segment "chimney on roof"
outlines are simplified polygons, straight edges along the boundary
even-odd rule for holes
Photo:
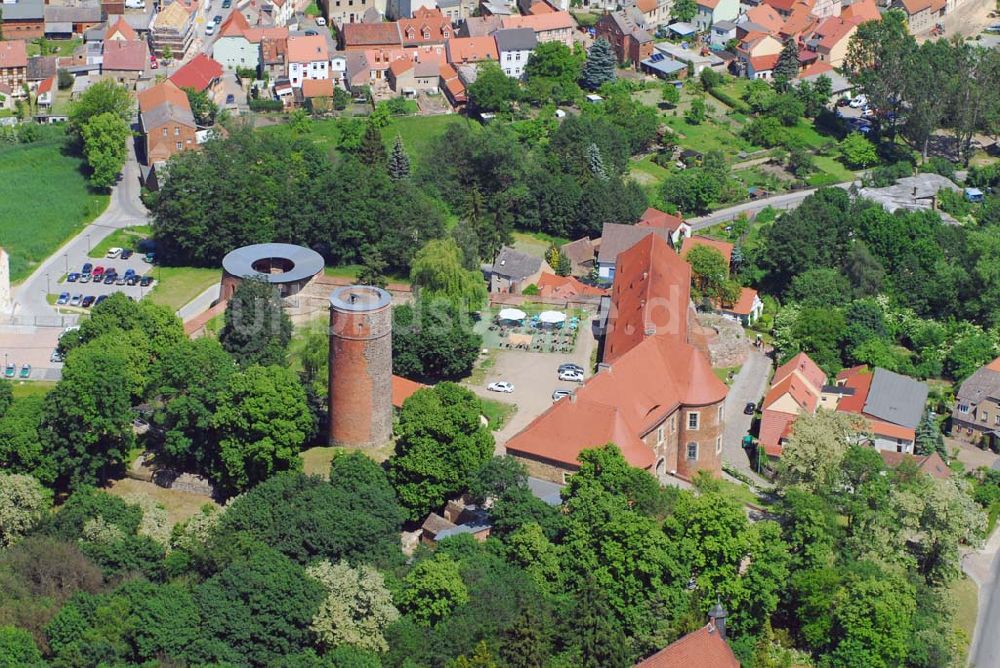
[[[711,624],[719,631],[721,638],[726,639],[726,621],[727,613],[717,596],[717,602],[710,610],[708,614]]]
[[[611,373],[612,371],[612,364],[602,362],[597,365],[597,370],[599,374],[604,372]]]

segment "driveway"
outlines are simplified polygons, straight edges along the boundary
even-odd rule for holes
[[[752,417],[744,414],[745,404],[752,402],[757,403],[766,391],[771,369],[771,360],[756,348],[752,348],[729,390],[725,404],[725,415],[726,419],[723,438],[723,460],[743,472],[756,476],[752,471],[750,461],[742,447],[742,439],[750,430]]]
[[[48,303],[47,294],[69,291],[73,294],[104,294],[105,289],[135,290],[135,298],[141,297],[138,287],[93,285],[60,284],[59,279],[65,276],[68,270],[77,272],[84,263],[103,264],[89,257],[89,250],[113,232],[122,228],[148,224],[148,212],[140,200],[139,168],[135,158],[133,142],[128,142],[128,157],[121,177],[117,185],[113,187],[108,208],[96,219],[39,265],[36,269],[13,293],[15,323],[31,325],[63,326],[63,322],[55,308]],[[133,256],[136,270],[139,274],[149,272],[149,265],[144,265],[139,257]],[[127,263],[119,260],[111,262],[122,274]]]
[[[578,383],[558,381],[557,368],[561,363],[574,362],[587,370],[586,376],[593,375],[590,363],[591,355],[596,343],[589,325],[589,315],[586,327],[581,327],[575,352],[566,354],[518,351],[494,351],[495,364],[481,384],[468,387],[481,397],[517,404],[518,410],[501,430],[494,433],[498,455],[505,452],[503,447],[506,442],[552,405],[552,392],[556,389],[572,390],[580,387]],[[514,384],[515,390],[510,394],[490,392],[486,388],[487,384],[503,379]]]
[[[816,187],[793,192],[781,194],[752,201],[744,202],[740,204],[713,212],[704,216],[692,218],[687,221],[695,231],[711,227],[719,223],[732,220],[743,214],[752,217],[767,207],[778,209],[795,209],[808,197],[817,191]],[[851,181],[830,186],[846,189],[851,188]]]

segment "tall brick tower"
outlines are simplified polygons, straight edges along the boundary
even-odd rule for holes
[[[335,289],[330,296],[331,311],[329,349],[329,441],[331,445],[364,447],[381,445],[391,440],[392,430],[392,358],[391,341],[392,315],[389,293],[377,287],[353,285]]]

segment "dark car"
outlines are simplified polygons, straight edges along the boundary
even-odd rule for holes
[[[104,280],[104,285],[109,285],[114,284],[117,278],[117,274],[106,274]]]
[[[213,22],[215,25],[219,25],[222,21],[222,16],[220,15],[215,15],[213,18]]]
[[[124,249],[121,251],[120,258],[123,260],[129,259],[134,253],[134,251],[130,249]]]
[[[84,274],[90,274],[93,268],[91,263],[86,263],[82,266],[81,273]]]
[[[156,257],[155,252],[147,252],[144,256],[144,261],[148,263],[154,263],[156,259]]]
[[[108,295],[104,294],[106,295],[101,295],[97,297],[94,303],[94,307],[99,305],[108,298]]]
[[[130,277],[135,275],[136,273],[134,269],[128,268],[125,272],[123,276],[127,279]]]
[[[756,405],[752,402],[750,402],[745,405],[744,414],[749,415],[753,415],[756,411]]]
[[[233,94],[228,94],[226,98],[226,102],[224,102],[228,105],[231,105],[235,103],[235,95]]]
[[[135,275],[131,275],[126,280],[126,284],[130,286],[134,286],[139,283],[140,277]]]
[[[87,295],[82,301],[81,305],[85,308],[90,308],[95,301],[95,297],[92,295]]]
[[[314,30],[307,30],[303,33],[307,36],[314,36],[318,35],[318,32]]]
[[[139,283],[143,287],[147,287],[152,284],[153,280],[153,276],[142,276]]]
[[[127,278],[124,276],[117,276],[115,282],[116,285],[122,286],[126,284]]]
[[[563,373],[567,371],[574,371],[582,374],[586,371],[581,366],[574,363],[563,363],[558,368],[558,373]]]
[[[78,273],[74,272],[67,275],[67,282],[75,282],[80,278],[80,274]]]
[[[232,5],[232,0],[224,0],[222,4],[222,8],[225,9],[229,9]]]

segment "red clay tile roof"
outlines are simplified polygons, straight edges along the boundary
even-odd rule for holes
[[[815,409],[818,403],[820,389],[812,386],[805,380],[803,376],[796,373],[791,373],[773,385],[765,396],[763,403],[764,408],[769,409],[777,400],[786,395],[790,395],[802,411],[811,414]]]
[[[308,99],[322,97],[331,97],[333,94],[333,81],[329,79],[304,79],[302,82],[302,92],[303,98]]]
[[[662,650],[636,664],[635,668],[740,668],[739,662],[724,638],[720,635],[712,623],[682,637]]]
[[[685,222],[681,216],[666,213],[652,207],[648,207],[636,224],[637,227],[645,227],[662,228],[674,232]]]
[[[750,64],[754,71],[758,73],[773,70],[776,66],[780,56],[780,54],[774,54],[770,55],[764,55],[750,58]]]
[[[521,16],[515,15],[502,18],[502,29],[525,28],[530,28],[537,33],[563,29],[572,29],[577,25],[571,14],[566,11],[561,11],[544,14]]]
[[[797,78],[802,79],[812,76],[832,72],[833,68],[826,62],[815,62],[802,70]]]
[[[395,22],[370,24],[362,23],[347,23],[341,27],[345,46],[368,46],[401,45],[400,27]]]
[[[143,41],[113,41],[104,42],[103,49],[103,61],[102,68],[106,70],[127,71],[143,71],[146,67],[148,59],[147,43]]]
[[[108,26],[104,36],[104,41],[109,41],[117,32],[125,41],[136,41],[139,39],[137,34],[133,28],[120,15],[116,21]]]
[[[755,300],[758,294],[756,290],[746,287],[741,288],[740,296],[736,303],[728,310],[738,315],[748,316],[751,314]]]
[[[56,77],[53,76],[46,79],[40,83],[37,90],[37,94],[41,95],[48,92],[52,90],[56,81]]]
[[[449,19],[443,15],[440,9],[432,9],[425,7],[415,11],[412,18],[398,19],[398,31],[404,45],[414,45],[440,43],[454,36],[455,32]]]
[[[443,62],[440,66],[440,76],[447,93],[455,104],[460,104],[466,102],[466,89],[458,75],[457,71],[450,65]]]
[[[636,6],[642,13],[647,14],[654,11],[658,5],[657,0],[637,0]]]
[[[569,299],[580,296],[602,296],[607,294],[607,290],[588,285],[571,276],[562,277],[548,272],[543,272],[536,286],[540,289],[540,296],[548,298]]]
[[[221,24],[218,37],[230,37],[243,36],[249,28],[249,23],[243,15],[241,11],[232,11],[225,21]]]
[[[311,36],[293,36],[288,38],[287,43],[287,49],[288,61],[291,63],[308,63],[316,61],[329,61],[329,54],[326,39],[321,35],[313,35]]]
[[[793,7],[798,0],[764,0],[764,2],[780,12],[790,13]]]
[[[772,384],[779,382],[788,376],[794,371],[798,370],[809,383],[818,391],[828,382],[825,374],[815,362],[804,352],[800,352],[783,365],[777,369],[772,380]]]
[[[793,37],[797,37],[800,33],[812,29],[819,19],[812,15],[811,10],[812,5],[806,3],[798,2],[794,7],[790,15],[785,22],[780,32],[783,39],[787,39]]]
[[[392,73],[395,78],[414,68],[414,61],[408,58],[403,57],[393,61],[388,69]]]
[[[763,3],[746,11],[746,16],[749,21],[767,29],[770,33],[775,34],[779,32],[784,22],[783,20],[773,7]]]
[[[546,3],[539,0],[535,2],[529,7],[528,14],[533,15],[547,14],[555,12],[556,10]]]
[[[763,409],[759,430],[759,441],[765,448],[766,453],[770,456],[780,456],[782,452],[780,442],[790,430],[790,428],[797,416],[792,414],[770,409]]]
[[[206,90],[211,84],[223,74],[223,67],[216,61],[204,53],[200,53],[178,70],[170,77],[171,81],[181,88],[192,88],[199,92]]]
[[[836,374],[835,378],[838,383],[844,381],[853,376],[864,373],[869,373],[869,368],[866,364],[862,364],[849,368],[843,369]]]
[[[717,6],[721,0],[696,0],[696,4],[701,7],[705,7],[709,9],[714,10]]]
[[[894,439],[901,439],[907,441],[911,441],[915,440],[915,433],[913,429],[872,418],[867,418],[867,423],[873,434]]]
[[[644,469],[652,467],[655,452],[640,439],[681,405],[698,406],[710,405],[725,399],[728,389],[713,373],[706,358],[691,345],[659,337],[650,337],[620,357],[607,369],[590,378],[570,399],[558,401],[505,444],[508,452],[521,453],[572,467],[578,466],[578,456],[582,450],[612,442],[619,446],[630,465]]]
[[[689,264],[681,259],[662,238],[654,234],[648,234],[633,246],[618,255],[612,293],[613,308],[608,318],[608,330],[604,346],[604,361],[611,362],[623,355],[648,337],[667,338],[677,342],[685,342],[687,338],[687,321],[690,298],[691,269]]]
[[[681,257],[685,258],[692,248],[699,246],[704,246],[712,248],[721,253],[726,262],[727,268],[729,267],[734,246],[730,243],[699,235],[695,235],[684,239],[681,249]]]
[[[244,36],[250,43],[260,43],[264,40],[278,40],[286,42],[289,35],[288,28],[283,26],[272,26],[270,27],[253,27],[248,29],[244,32]],[[287,49],[287,45],[282,47],[283,52]]]
[[[997,372],[1000,372],[1000,357],[993,360],[985,366],[986,369]]]
[[[867,400],[874,374],[870,373],[858,373],[846,379],[844,386],[854,390],[854,394],[845,396],[838,401],[837,412],[858,413],[862,413]]]
[[[881,19],[881,15],[874,0],[857,0],[857,1],[842,8],[841,17],[859,24],[865,22],[873,20],[877,21]]]
[[[820,22],[815,29],[809,36],[809,40],[818,40],[818,46],[830,51],[839,43],[848,37],[851,32],[855,29],[857,24],[855,22],[838,17],[827,17]]]
[[[888,468],[897,468],[903,461],[910,460],[915,462],[919,470],[937,479],[949,479],[951,471],[938,454],[934,452],[926,456],[919,456],[906,453],[899,453],[891,451],[880,450],[879,452],[885,463]]]
[[[446,43],[448,62],[454,64],[475,63],[487,60],[498,61],[499,57],[495,40],[492,36],[483,36],[479,37],[462,37],[449,39]]]
[[[395,375],[393,375],[391,379],[392,397],[392,405],[396,408],[402,408],[403,402],[419,390],[429,386]],[[306,82],[307,80],[303,82],[303,88]]]
[[[147,112],[165,103],[170,103],[176,106],[184,108],[189,108],[189,103],[186,93],[179,88],[179,87],[169,79],[159,84],[151,87],[137,94],[140,112]]]

